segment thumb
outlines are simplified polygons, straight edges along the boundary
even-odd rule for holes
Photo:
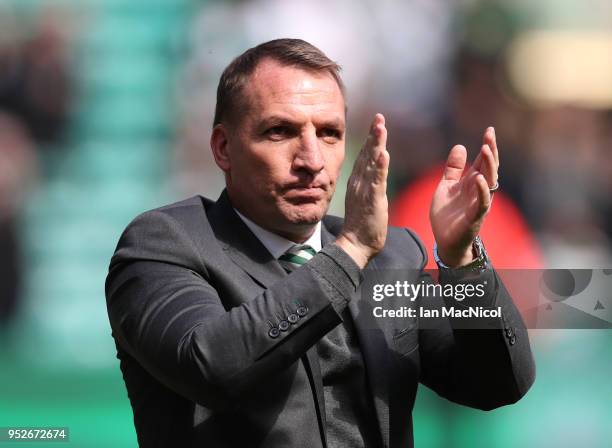
[[[445,167],[443,176],[443,180],[450,180],[459,181],[466,165],[467,155],[467,151],[465,147],[461,145],[455,145],[451,150],[447,159]]]

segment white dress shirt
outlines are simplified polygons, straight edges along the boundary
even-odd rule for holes
[[[318,222],[312,235],[307,240],[302,243],[296,243],[263,228],[248,218],[241,214],[238,210],[234,209],[238,215],[247,226],[272,255],[276,259],[277,259],[293,246],[298,244],[311,246],[316,252],[320,251],[322,246],[321,239],[321,222]]]

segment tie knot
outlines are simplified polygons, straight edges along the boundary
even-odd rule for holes
[[[284,268],[289,272],[298,267],[306,263],[315,255],[316,255],[316,251],[312,247],[308,245],[295,245],[288,250],[282,255],[279,257],[279,261]]]

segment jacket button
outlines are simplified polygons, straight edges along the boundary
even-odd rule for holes
[[[299,320],[299,316],[297,314],[293,313],[289,315],[288,314],[287,320],[288,320],[290,324],[295,324]]]
[[[305,306],[299,306],[296,311],[297,315],[301,317],[305,316],[308,312],[308,308]]]
[[[506,328],[505,333],[506,331],[506,335],[509,339],[510,338],[513,336],[513,332],[512,328]]]
[[[273,327],[269,329],[268,335],[272,338],[277,338],[280,334],[280,332],[278,328],[277,327]]]
[[[509,341],[510,345],[514,345],[516,342],[516,337],[514,334],[510,339]]]
[[[278,327],[280,330],[281,331],[286,331],[288,330],[290,326],[288,322],[285,320],[283,320],[279,322]]]

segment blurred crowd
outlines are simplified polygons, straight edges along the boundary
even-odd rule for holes
[[[67,125],[71,91],[71,84],[66,41],[55,16],[43,14],[27,19],[15,15],[10,8],[0,8],[0,330],[15,314],[22,285],[22,271],[26,263],[21,248],[19,230],[19,215],[28,192],[39,176],[39,153],[60,142]]]

